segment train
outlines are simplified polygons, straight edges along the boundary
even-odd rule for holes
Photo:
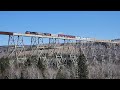
[[[57,35],[49,33],[42,33],[36,32],[26,31],[25,34],[40,35],[45,36],[55,36],[60,37],[73,38],[77,38],[75,36],[69,35],[59,34]]]
[[[36,32],[26,31],[25,34],[39,35],[45,36],[58,37],[72,38],[75,39],[87,41],[93,41],[97,39],[94,38],[82,37],[70,35],[61,34],[57,34],[45,33]]]

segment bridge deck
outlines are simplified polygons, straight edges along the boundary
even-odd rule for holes
[[[13,33],[14,36],[18,36],[31,37],[37,37],[46,38],[50,38],[63,39],[74,40],[78,40],[80,39],[72,38],[67,38],[63,37],[51,36],[47,36],[37,35],[27,34],[17,33]]]
[[[63,39],[68,40],[74,40],[87,41],[98,42],[102,42],[115,43],[120,43],[120,42],[113,42],[110,40],[96,40],[98,39],[91,40],[87,40],[86,38],[86,40],[82,38],[77,39],[79,38],[70,38],[62,37],[54,36],[50,36],[36,35],[28,34],[16,33],[10,32],[0,31],[0,35],[10,35],[19,36],[30,37],[34,37],[47,38],[52,38],[57,39],[61,39],[65,40]]]

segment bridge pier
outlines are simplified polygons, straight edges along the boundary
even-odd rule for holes
[[[39,58],[43,57],[46,58],[46,56],[44,50],[43,38],[42,37],[38,37],[38,41],[37,52]]]
[[[25,52],[25,48],[23,40],[23,36],[17,36],[17,40],[16,51],[16,56],[18,59],[23,58],[25,58],[26,57]]]
[[[23,36],[19,36],[9,35],[8,44],[8,56],[9,58],[13,58],[18,59],[25,58],[25,50],[23,40]],[[15,56],[15,57],[14,58],[14,56]]]
[[[14,57],[15,55],[14,56],[15,52],[16,46],[15,40],[13,35],[9,35],[8,44],[8,51],[7,49],[8,53],[8,57],[10,58],[11,56],[12,58],[12,53]]]
[[[31,44],[30,49],[31,47],[30,56],[33,56],[37,54],[37,51],[39,43],[39,38],[37,37],[31,37]]]

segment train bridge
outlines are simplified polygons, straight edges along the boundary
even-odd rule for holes
[[[47,36],[31,34],[21,33],[8,32],[0,31],[0,35],[6,35],[10,38],[8,38],[8,44],[7,55],[9,58],[13,57],[11,58],[21,59],[26,57],[26,56],[39,55],[39,57],[45,57],[46,55],[45,53],[52,53],[56,54],[56,58],[62,58],[62,55],[61,57],[60,53],[65,51],[65,49],[69,51],[67,52],[71,54],[69,55],[74,58],[76,56],[70,53],[72,52],[75,53],[77,48],[76,47],[74,48],[72,47],[76,44],[78,44],[83,41],[96,42],[103,42],[116,43],[120,43],[118,42],[111,42],[111,40],[100,40],[92,39],[82,38],[78,38],[62,37],[58,37],[57,35]],[[24,37],[30,37],[31,39],[31,43],[30,47],[31,50],[25,48],[24,39]],[[48,40],[48,44],[44,44],[44,39],[47,38]],[[60,40],[63,40],[63,43],[61,44]],[[64,49],[61,49],[62,48]],[[74,49],[71,49],[72,48]],[[44,55],[43,53],[44,52]]]

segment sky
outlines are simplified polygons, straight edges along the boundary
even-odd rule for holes
[[[113,39],[120,38],[120,11],[0,11],[0,31],[7,31],[12,32],[25,33],[25,31],[45,32],[52,33],[52,34],[63,33],[69,35],[71,35],[83,37],[89,37],[99,39]],[[0,35],[0,45],[7,45],[8,43],[8,36],[6,36]],[[30,42],[27,38],[26,40],[26,44],[28,44]]]

